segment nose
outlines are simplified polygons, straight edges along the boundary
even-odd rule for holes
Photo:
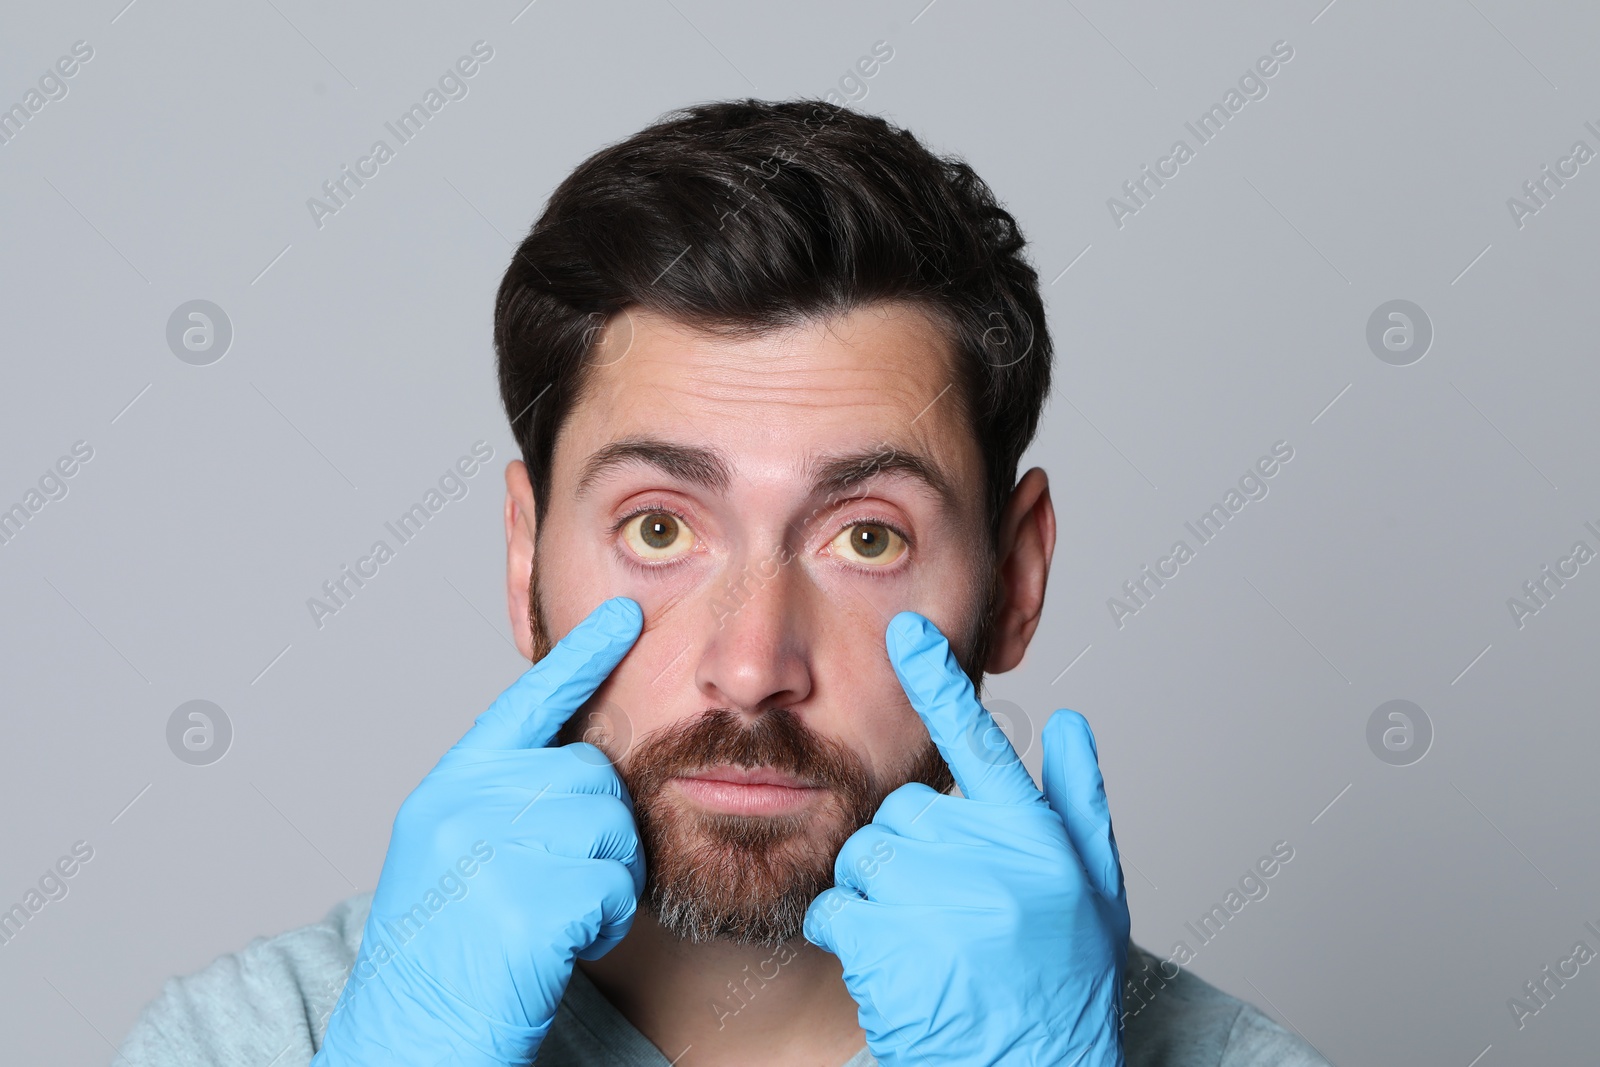
[[[713,621],[694,679],[704,698],[752,718],[774,707],[789,707],[806,700],[812,689],[811,640],[816,598],[806,595],[810,583],[802,569],[777,552],[760,559],[741,559],[711,590],[709,608]]]

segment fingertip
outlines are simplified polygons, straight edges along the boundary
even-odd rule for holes
[[[1098,749],[1094,733],[1086,717],[1075,710],[1063,708],[1057,710],[1046,723],[1043,736],[1047,745],[1070,744],[1073,733],[1087,741],[1091,753],[1098,759]]]
[[[924,616],[914,611],[906,610],[898,613],[890,619],[885,631],[885,639],[890,648],[904,654],[913,652],[931,643],[932,639],[942,637],[932,623]],[[930,640],[930,630],[933,636]]]
[[[920,628],[928,623],[927,618],[914,610],[902,610],[894,615],[889,621],[888,626],[889,630],[896,630],[900,631]]]
[[[914,611],[902,611],[892,618],[886,631],[886,645],[892,667],[919,714],[925,716],[921,701],[933,701],[946,686],[947,677],[954,668],[955,660],[951,646],[937,626],[924,616]]]
[[[815,898],[806,911],[802,925],[802,934],[809,943],[830,952],[834,951],[827,919],[830,914],[830,903],[840,890],[835,887],[824,891]]]
[[[889,828],[903,835],[908,835],[908,828],[927,811],[940,797],[947,795],[922,782],[907,782],[890,792],[880,805],[871,822]]]
[[[647,880],[647,870],[644,858],[640,855],[635,863],[629,865],[630,874],[633,876],[636,898],[644,898]]]
[[[621,924],[616,932],[599,936],[592,944],[576,951],[577,958],[590,962],[597,961],[605,956],[623,940],[631,926],[631,919],[627,924]]]
[[[813,915],[817,904],[814,900],[804,915],[802,925],[802,936],[809,943],[818,947],[824,947],[819,940],[815,931]]]
[[[643,614],[641,606],[634,600],[628,597],[619,595],[608,599],[601,604],[599,609],[608,613],[612,619],[624,627],[630,626],[637,627],[642,626]]]

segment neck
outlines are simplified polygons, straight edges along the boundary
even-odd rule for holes
[[[577,961],[577,966],[615,1007],[677,1067],[717,1067],[754,1062],[813,1067],[839,1067],[866,1044],[866,1036],[857,1023],[857,1008],[844,983],[839,959],[798,937],[776,949],[718,941],[697,943],[682,940],[662,928],[653,913],[642,903],[628,935],[600,961]]]

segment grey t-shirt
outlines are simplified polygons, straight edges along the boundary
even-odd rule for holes
[[[270,938],[257,938],[240,952],[224,955],[196,974],[167,980],[157,998],[147,1005],[122,1044],[120,1064],[147,1067],[304,1067],[320,1046],[329,1019],[357,954],[372,897],[368,892],[340,902],[322,921]],[[1159,959],[1131,944],[1127,975],[1143,989],[1134,997],[1125,993],[1125,1048],[1127,1067],[1326,1067],[1327,1063],[1308,1043],[1282,1029],[1255,1008],[1182,971],[1168,980],[1161,972]],[[671,1061],[642,1034],[575,968],[565,995],[535,1062],[542,1067],[670,1067]],[[876,1067],[877,1062],[865,1046],[840,1067]]]

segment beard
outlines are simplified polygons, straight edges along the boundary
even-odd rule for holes
[[[699,716],[658,730],[639,741],[617,769],[632,797],[647,869],[645,901],[661,926],[687,941],[720,940],[777,947],[799,935],[807,908],[817,895],[834,884],[834,860],[848,836],[869,821],[889,792],[908,781],[920,781],[943,793],[951,784],[950,771],[929,740],[904,765],[880,782],[867,769],[859,756],[838,741],[815,733],[791,709],[776,707],[764,711],[746,726],[731,708],[710,708]],[[820,803],[799,814],[745,815],[702,810],[667,788],[672,778],[715,764],[773,768],[823,790]]]
[[[834,861],[847,838],[870,821],[888,793],[914,781],[946,794],[955,784],[951,771],[929,735],[923,734],[915,748],[891,773],[876,777],[854,750],[811,729],[789,707],[768,708],[747,725],[733,708],[709,708],[697,717],[663,726],[632,743],[625,712],[608,701],[597,707],[579,711],[558,731],[554,745],[587,740],[606,752],[630,795],[647,868],[643,904],[662,928],[691,943],[718,940],[777,948],[801,935],[805,912],[817,895],[835,884]],[[666,788],[673,778],[716,764],[772,768],[825,791],[823,803],[800,814],[748,815],[704,811]],[[997,574],[956,657],[979,694],[1001,592]],[[535,663],[553,647],[544,624],[536,563],[530,580],[529,617]]]

